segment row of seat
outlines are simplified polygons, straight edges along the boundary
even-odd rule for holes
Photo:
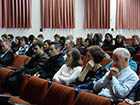
[[[19,98],[18,98],[14,96],[10,98],[10,102],[11,101],[15,103],[22,104],[28,104],[45,105],[110,105],[111,103],[110,99],[100,96],[86,92],[81,92],[78,94],[77,95],[77,91],[73,88],[63,85],[54,82],[50,83],[46,80],[32,76],[29,78],[30,77],[26,74],[25,74],[22,80],[22,82],[21,86],[19,90],[17,90],[17,94],[21,97]],[[5,78],[13,71],[10,70],[5,68],[1,68],[0,71],[0,80],[4,82]],[[13,94],[7,93],[2,93],[0,94],[6,94],[11,95]],[[3,74],[3,77],[1,77],[2,76]]]

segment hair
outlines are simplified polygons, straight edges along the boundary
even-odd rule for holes
[[[60,39],[60,35],[59,34],[55,34],[54,37],[55,39],[55,37],[59,37]]]
[[[5,44],[11,47],[11,42],[8,40],[6,40],[4,41],[3,42],[7,43]]]
[[[27,45],[28,43],[28,38],[25,36],[21,37],[21,40],[24,40]]]
[[[121,45],[123,45],[125,40],[125,37],[122,35],[117,35],[115,39],[115,44],[117,44],[117,41],[118,37],[121,37],[122,40]]]
[[[19,45],[21,44],[21,37],[20,36],[16,36],[15,39],[17,39],[19,42],[18,46]]]
[[[72,42],[73,38],[73,35],[67,35],[66,39],[68,40],[71,40]],[[68,38],[69,38],[70,39],[68,39]]]
[[[42,41],[38,40],[37,40],[33,42],[32,46],[33,48],[38,45],[40,48],[44,46],[43,45]]]
[[[0,36],[3,37],[7,39],[7,34],[3,34],[3,35]]]
[[[103,60],[105,56],[105,51],[104,53],[103,49],[98,46],[92,46],[88,48],[88,50],[90,53],[95,63],[99,63]]]
[[[111,39],[111,44],[113,42],[113,38],[112,34],[108,33],[106,33],[105,36],[106,38],[108,34],[109,35]],[[105,38],[105,40],[106,40],[106,39]]]
[[[47,42],[50,47],[51,41],[50,40],[46,40],[42,43],[45,44]]]
[[[131,57],[134,57],[136,55],[136,51],[134,47],[128,46],[127,48],[130,53]]]
[[[40,38],[39,37],[43,39],[44,39],[44,36],[41,34],[40,34],[36,37]]]
[[[66,40],[66,42],[68,42],[73,48],[74,46],[74,42],[71,40]]]
[[[12,34],[8,34],[8,35],[13,41],[14,37]]]
[[[75,48],[71,48],[73,49],[69,49],[67,52],[67,53],[70,52],[71,52],[72,58],[72,60],[71,65],[67,65],[70,66],[72,68],[79,66],[83,66],[82,65],[81,55],[79,50]]]
[[[129,61],[130,57],[130,52],[125,48],[117,48],[113,51],[113,55],[114,54],[118,52],[120,53],[120,57],[124,59],[127,58],[128,58]]]
[[[52,41],[50,45],[54,45],[55,47],[55,49],[61,48],[61,44],[59,42],[55,41],[53,43]]]
[[[29,45],[30,44],[34,41],[35,36],[31,34],[30,36],[29,34],[28,41],[30,41]]]
[[[62,43],[60,44],[64,46],[66,39],[63,35],[61,38],[60,36],[60,41],[58,42]]]
[[[139,42],[140,39],[138,35],[133,35],[132,38],[138,40]]]

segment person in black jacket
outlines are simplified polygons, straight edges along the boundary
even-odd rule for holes
[[[41,74],[40,72],[40,77],[45,79],[52,80],[52,79],[56,72],[60,69],[63,64],[65,64],[65,63],[62,53],[60,53],[61,45],[59,42],[51,42],[50,46],[49,51],[51,57],[47,60],[46,67],[45,72],[44,70]]]
[[[126,99],[125,100],[126,103],[134,105],[139,105],[140,103],[140,90],[139,92],[140,86],[140,80],[139,80],[130,92]]]
[[[11,47],[11,44],[9,40],[4,40],[6,41],[3,41],[1,45],[2,51],[3,52],[0,56],[0,67],[2,67],[11,66],[14,58],[13,50],[12,52],[10,45]]]
[[[105,39],[103,43],[102,48],[104,51],[113,51],[114,47],[113,42],[113,37],[110,33],[106,33],[105,35]]]
[[[25,64],[23,68],[20,69],[24,69],[26,73],[30,74],[31,76],[37,73],[42,72],[45,68],[46,65],[45,64],[47,61],[49,57],[48,57],[46,53],[44,53],[43,46],[43,45],[42,41],[36,40],[38,41],[33,42],[33,46],[32,44],[33,48],[33,50],[35,54],[33,55],[30,61],[26,64]]]

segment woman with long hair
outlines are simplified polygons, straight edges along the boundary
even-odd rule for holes
[[[73,48],[67,51],[67,55],[66,64],[63,65],[58,72],[54,75],[53,80],[53,81],[63,84],[69,84],[73,82],[79,75],[82,69],[82,65],[81,56],[79,50],[75,48]]]

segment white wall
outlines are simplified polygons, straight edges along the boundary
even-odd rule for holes
[[[65,35],[71,34],[75,37],[74,38],[81,36],[85,38],[88,32],[89,33],[93,33],[100,32],[104,34],[107,32],[109,32],[113,34],[115,36],[120,33],[121,34],[125,35],[127,37],[131,37],[131,35],[136,34],[140,34],[140,30],[114,30],[112,33],[111,29],[85,29],[83,28],[84,18],[84,0],[75,0],[75,28],[73,29],[43,29],[43,32],[40,32],[41,24],[41,6],[40,1],[42,0],[32,0],[32,28],[28,29],[0,29],[0,35],[6,33],[11,33],[15,35],[15,36],[19,35],[21,36],[25,35],[28,36],[29,34],[33,34],[37,36],[40,33],[44,34],[45,38],[48,39],[53,39],[53,35],[57,33],[61,35],[67,36]],[[111,0],[111,8],[110,27],[115,29],[115,25],[116,11],[116,0]]]

